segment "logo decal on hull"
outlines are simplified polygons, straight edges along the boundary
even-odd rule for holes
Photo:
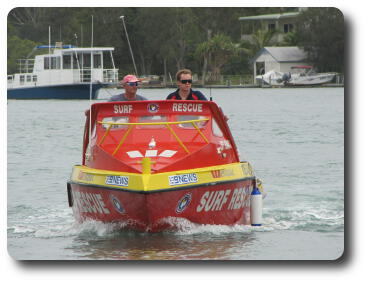
[[[185,174],[175,175],[169,176],[169,184],[172,186],[185,184],[196,183],[198,182],[198,178],[196,173],[188,173],[190,174]]]
[[[220,170],[215,170],[211,171],[212,177],[215,178],[229,177],[234,176],[234,171],[231,169],[218,169]]]
[[[118,186],[127,187],[129,183],[129,177],[127,176],[117,176],[111,175],[113,176],[106,176],[105,184],[106,183],[108,185],[113,185]]]
[[[93,213],[106,214],[110,214],[109,210],[106,206],[103,199],[102,195],[98,193],[92,193],[81,191],[72,191],[73,200],[75,201],[75,205],[76,209],[83,213]]]
[[[203,193],[201,197],[200,202],[196,209],[197,212],[221,211],[226,210],[232,210],[241,209],[245,207],[250,207],[250,185],[242,187],[232,189],[220,190],[209,190]]]
[[[110,200],[111,198],[111,202],[112,202],[114,207],[119,213],[124,214],[125,212],[125,210],[120,202],[115,196],[111,195]]]
[[[155,113],[158,112],[159,108],[159,105],[154,103],[152,103],[148,104],[148,108],[147,106],[149,112],[151,113]]]
[[[176,213],[180,213],[184,211],[188,206],[190,203],[192,198],[192,194],[190,193],[188,193],[186,194],[182,197],[178,203],[177,207],[176,208]]]
[[[117,114],[131,113],[133,109],[133,106],[131,105],[114,105],[114,113]]]
[[[92,174],[90,174],[80,171],[78,177],[78,179],[86,181],[93,181],[94,177]]]

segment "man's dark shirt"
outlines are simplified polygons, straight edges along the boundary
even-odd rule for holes
[[[207,98],[199,91],[195,91],[191,89],[190,88],[190,93],[186,100],[203,100],[207,101]],[[169,100],[182,100],[179,94],[179,89],[176,90],[176,91],[168,95],[166,99]]]

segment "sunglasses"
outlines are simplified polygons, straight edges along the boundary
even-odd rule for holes
[[[189,80],[181,80],[182,85],[183,84],[188,84],[186,83],[192,84],[192,79],[187,79]]]
[[[138,82],[127,82],[126,84],[129,86],[138,86]]]

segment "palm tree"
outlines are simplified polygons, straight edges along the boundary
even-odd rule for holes
[[[204,62],[207,62],[209,70],[211,71],[209,78],[210,81],[216,81],[220,80],[221,68],[229,61],[231,57],[247,50],[241,48],[235,44],[231,41],[230,37],[223,34],[217,34],[211,38],[207,41],[199,44],[196,50],[196,55],[199,57],[204,58]],[[205,78],[203,78],[203,83],[205,82]],[[205,69],[204,72],[205,75]]]
[[[275,35],[279,32],[275,30],[264,30],[258,29],[253,35],[252,33],[253,44],[252,44],[254,49],[256,52],[266,46],[273,44],[273,42],[272,40],[274,36]]]

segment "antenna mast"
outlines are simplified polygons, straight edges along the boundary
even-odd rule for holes
[[[137,77],[138,75],[138,74],[135,62],[133,53],[130,43],[126,27],[124,19],[125,16],[120,16],[120,19],[122,19],[123,24],[127,39],[129,47],[129,48],[131,55],[135,71]]]
[[[93,70],[93,52],[91,49],[91,58],[90,75],[90,88],[89,101],[90,105],[89,116],[89,142],[88,144],[90,148],[91,136],[91,117],[92,107],[91,109],[92,104],[91,99],[92,101],[92,88]],[[93,48],[93,16],[92,14],[91,32],[91,48]]]

